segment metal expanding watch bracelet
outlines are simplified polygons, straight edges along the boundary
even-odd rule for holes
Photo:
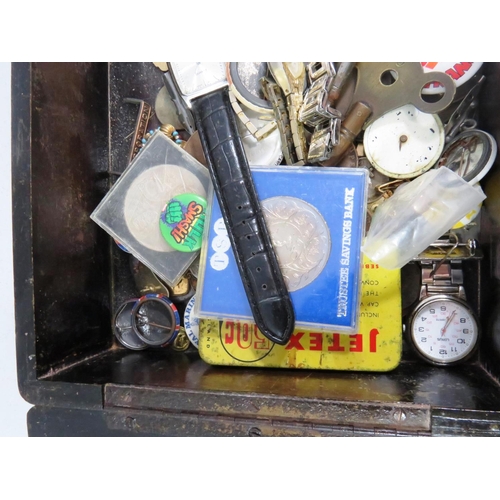
[[[264,77],[261,80],[262,89],[267,99],[271,102],[280,134],[282,145],[282,151],[287,165],[296,165],[300,163],[296,155],[292,132],[285,100],[281,88],[269,79]]]
[[[419,301],[411,313],[408,324],[408,330],[409,340],[417,355],[428,363],[439,366],[449,366],[459,364],[472,357],[476,350],[480,333],[480,326],[477,316],[466,300],[462,267],[462,259],[443,260],[436,262],[430,261],[421,261],[421,288]]]
[[[465,290],[463,284],[463,280],[462,260],[451,260],[441,263],[437,263],[430,261],[421,261],[421,281],[420,300],[435,294],[445,294],[455,296],[463,300],[466,300]]]
[[[277,124],[275,120],[270,121],[269,123],[262,127],[258,129],[251,121],[245,113],[239,104],[237,99],[233,92],[229,89],[229,95],[232,107],[235,113],[240,120],[248,131],[259,141],[267,137],[277,128]]]

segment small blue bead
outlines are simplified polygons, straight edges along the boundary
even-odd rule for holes
[[[141,142],[144,144],[147,142],[145,138],[141,139]]]
[[[175,131],[171,134],[175,137],[179,135],[177,131]]]
[[[175,144],[181,144],[183,141],[179,139],[178,138],[175,142],[177,143]]]

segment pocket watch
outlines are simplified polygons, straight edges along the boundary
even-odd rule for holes
[[[373,166],[381,173],[391,178],[413,178],[429,170],[439,159],[445,144],[444,128],[438,115],[421,112],[414,105],[408,104],[386,113],[369,125],[365,131],[363,143],[366,155]]]
[[[408,335],[410,343],[419,357],[429,363],[438,366],[449,366],[461,363],[471,358],[476,351],[480,334],[479,323],[475,313],[467,302],[463,282],[463,274],[460,260],[451,260],[440,263],[421,261],[422,276],[420,298],[409,317],[408,326]]]

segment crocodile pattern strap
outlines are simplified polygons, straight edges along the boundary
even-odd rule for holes
[[[254,186],[250,170],[237,128],[236,119],[232,109],[227,87],[194,99],[192,108],[214,187],[221,209],[238,267],[257,327],[268,338],[274,342],[283,345],[287,343],[293,331],[295,322],[293,308],[269,235]]]

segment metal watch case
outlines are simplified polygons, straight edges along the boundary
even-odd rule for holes
[[[190,110],[192,106],[192,101],[197,98],[220,89],[229,86],[228,82],[225,76],[224,77],[225,79],[214,84],[206,86],[192,93],[187,94],[181,87],[178,80],[176,72],[171,62],[167,63],[170,73],[173,77],[173,81],[181,96],[184,101]]]
[[[418,357],[426,362],[435,366],[439,366],[443,367],[454,366],[465,362],[473,357],[477,351],[481,333],[478,318],[466,300],[458,297],[446,294],[435,294],[433,295],[429,295],[422,300],[420,300],[412,311],[408,321],[408,325],[407,332],[409,341]],[[468,312],[475,323],[476,331],[477,332],[474,346],[463,356],[452,361],[447,361],[439,362],[428,357],[419,350],[413,334],[413,328],[415,319],[419,317],[419,312],[428,305],[434,302],[441,302],[446,301],[462,305]]]

